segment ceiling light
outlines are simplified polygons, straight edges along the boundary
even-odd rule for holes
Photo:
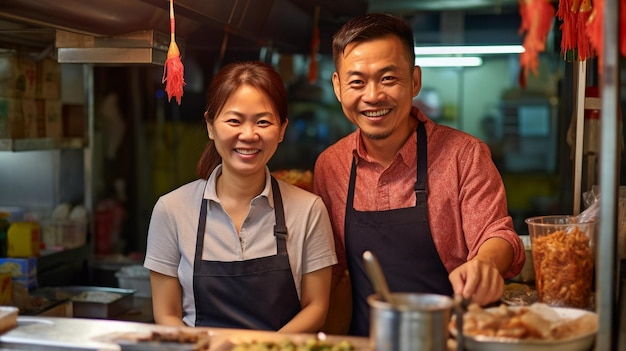
[[[442,55],[465,54],[472,54],[476,55],[487,54],[518,54],[526,51],[522,45],[491,45],[489,46],[423,46],[414,48],[416,55]]]
[[[482,63],[482,57],[470,57],[417,57],[414,64],[422,67],[471,67],[480,66]]]

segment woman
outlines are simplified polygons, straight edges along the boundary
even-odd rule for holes
[[[318,196],[271,177],[267,164],[284,136],[287,123],[287,94],[282,80],[272,67],[260,62],[243,62],[226,65],[214,78],[209,89],[207,109],[204,115],[210,140],[198,164],[197,170],[200,179],[187,184],[161,197],[154,207],[149,228],[145,267],[151,270],[150,276],[155,323],[167,325],[184,325],[273,330],[285,332],[315,332],[323,325],[328,309],[331,273],[331,266],[337,263],[328,212]]]

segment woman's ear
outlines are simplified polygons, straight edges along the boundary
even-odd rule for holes
[[[208,113],[206,111],[204,114],[204,117],[207,129],[209,139],[213,140],[213,126],[209,121],[207,117],[208,117]]]
[[[279,143],[283,141],[286,130],[286,128],[288,124],[288,119],[285,119],[285,121],[281,126],[281,130],[279,139]]]

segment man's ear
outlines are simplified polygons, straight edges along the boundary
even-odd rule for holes
[[[413,75],[413,97],[416,97],[419,93],[421,89],[422,85],[421,76],[422,76],[421,67],[419,66],[414,66]]]
[[[334,72],[332,76],[332,82],[335,95],[338,101],[341,102],[340,85],[340,80],[339,76],[337,72]]]

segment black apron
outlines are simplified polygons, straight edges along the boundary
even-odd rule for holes
[[[276,180],[272,177],[271,181],[273,194],[276,223],[274,227],[277,249],[277,255],[242,261],[223,262],[201,260],[204,242],[207,206],[207,199],[203,199],[199,221],[195,254],[193,284],[196,312],[195,326],[203,326],[246,329],[277,330],[286,324],[301,310],[301,306],[290,266],[286,245],[287,231],[281,194]]]
[[[368,336],[370,328],[370,308],[366,300],[374,291],[363,263],[362,253],[368,249],[377,257],[387,280],[391,292],[416,292],[452,295],[452,288],[448,278],[448,273],[437,252],[429,227],[427,201],[427,141],[424,125],[418,121],[417,132],[417,179],[414,187],[416,199],[415,207],[395,209],[384,211],[356,211],[353,207],[353,203],[356,175],[356,161],[353,159],[347,198],[345,222],[345,241],[347,260],[352,287],[353,310],[350,331],[350,335]]]

